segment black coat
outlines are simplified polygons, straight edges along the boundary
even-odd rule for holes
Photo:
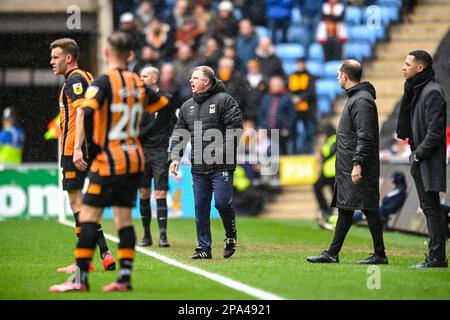
[[[171,159],[180,161],[182,154],[180,154],[180,142],[187,143],[182,137],[183,130],[189,131],[192,148],[191,153],[192,173],[207,173],[224,170],[231,171],[236,168],[236,150],[239,137],[233,135],[232,130],[238,129],[242,129],[242,117],[240,109],[237,103],[230,95],[226,94],[224,85],[221,80],[216,79],[216,82],[207,92],[199,94],[194,94],[194,97],[188,100],[181,106],[178,120],[175,126],[172,138],[171,151]],[[221,130],[223,143],[220,148],[211,153],[211,140],[208,140],[205,131],[209,129]],[[201,136],[197,134],[198,138],[203,138],[201,143],[196,143],[194,132],[194,122],[202,122]],[[204,152],[215,157],[222,159],[212,163],[205,162]],[[201,163],[196,163],[194,155],[202,155]],[[233,154],[234,158],[228,159],[231,163],[225,161]],[[197,145],[202,146],[199,151]],[[215,151],[220,152],[217,155]]]
[[[438,83],[432,79],[414,87],[414,97],[411,104],[411,109],[409,114],[411,129],[408,137],[408,130],[402,130],[400,118],[398,132],[399,136],[410,139],[411,150],[415,153],[420,162],[420,170],[425,189],[425,191],[446,192],[446,101],[442,90]],[[406,118],[408,114],[400,113],[400,117]]]
[[[380,172],[379,149],[379,133],[377,108],[375,102],[376,95],[374,87],[368,82],[362,82],[347,90],[348,100],[343,110],[337,131],[336,152],[336,176],[332,206],[339,208],[351,210],[364,209],[378,210],[379,202],[379,180]],[[360,162],[362,169],[362,181],[355,185],[351,179],[352,168],[355,162]]]

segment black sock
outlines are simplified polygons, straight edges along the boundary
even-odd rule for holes
[[[144,230],[144,237],[149,239],[150,235],[150,229],[151,217],[152,215],[151,210],[150,199],[140,199],[140,210],[142,222]]]
[[[98,236],[97,240],[97,244],[100,250],[100,256],[102,260],[105,254],[105,253],[109,252],[109,250],[103,231],[101,223],[97,224],[97,236]]]
[[[130,284],[131,278],[132,265],[134,258],[136,238],[133,226],[129,226],[121,229],[118,232],[120,241],[119,246],[118,255],[120,263],[120,273],[117,282]]]
[[[165,236],[166,235],[167,225],[168,216],[167,203],[166,198],[161,198],[163,199],[157,199],[157,217],[159,229],[161,234]]]
[[[89,265],[91,261],[94,254],[96,241],[97,241],[97,224],[94,222],[85,222],[80,224],[81,231],[79,237],[75,253],[76,260],[78,268],[77,277],[76,281],[82,284],[89,285],[87,280]]]
[[[237,237],[236,222],[234,210],[232,207],[231,209],[229,209],[225,212],[219,212],[222,220],[225,231],[225,234],[226,238],[232,238],[236,239]]]
[[[79,238],[80,231],[79,214],[80,212],[79,211],[74,213],[73,214],[75,221],[75,230],[77,238]]]

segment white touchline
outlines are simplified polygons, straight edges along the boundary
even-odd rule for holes
[[[272,293],[261,290],[242,283],[237,281],[218,274],[206,271],[196,267],[190,266],[173,259],[157,253],[150,250],[145,249],[139,246],[136,246],[136,251],[159,260],[170,265],[180,268],[205,277],[228,287],[234,290],[239,291],[259,299],[266,300],[285,300],[285,299]],[[105,238],[116,243],[119,243],[119,239],[111,235],[104,233]],[[61,223],[67,226],[74,227],[74,225],[72,222],[64,221],[59,223]]]

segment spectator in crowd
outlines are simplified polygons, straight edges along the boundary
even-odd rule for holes
[[[392,146],[391,145],[389,149],[380,150],[380,160],[384,161],[388,160],[403,160],[408,161],[409,158],[411,154],[411,151],[409,147],[408,141],[402,140],[395,137],[394,138],[394,142]]]
[[[258,124],[261,129],[279,129],[279,146],[280,154],[284,155],[288,154],[288,144],[294,133],[295,119],[295,111],[290,94],[288,94],[284,84],[284,79],[280,76],[274,76],[270,78],[269,87],[269,91],[263,95],[261,105],[259,112],[259,117]]]
[[[315,35],[318,24],[320,20],[322,5],[323,0],[297,0],[299,5],[299,9],[301,14],[301,22],[306,36],[304,37],[306,42],[304,44],[306,48],[312,43],[315,42]]]
[[[138,73],[146,66],[152,66],[159,69],[161,61],[160,56],[160,52],[150,45],[147,44],[142,48],[140,58],[139,58],[137,63],[134,68],[134,72]]]
[[[17,125],[16,120],[11,107],[6,107],[3,112],[3,123],[2,130],[0,130],[0,164],[17,165],[22,162],[22,150],[24,142],[24,134],[22,129]]]
[[[193,19],[186,19],[183,23],[183,24],[176,32],[176,42],[178,47],[183,44],[188,45],[195,51],[197,50],[199,43],[200,37],[200,33],[197,26],[197,22]]]
[[[210,34],[222,40],[227,43],[231,40],[236,38],[238,34],[238,23],[233,14],[233,3],[230,1],[223,1],[219,3],[217,17],[215,17],[214,22],[212,26]]]
[[[247,107],[247,95],[246,84],[245,80],[238,71],[235,70],[234,66],[234,62],[231,58],[227,57],[223,57],[219,60],[218,67],[218,78],[224,82],[225,88],[225,92],[234,98],[238,104],[241,110],[241,114]]]
[[[223,48],[223,57],[226,57],[232,59],[234,63],[234,69],[242,75],[245,75],[246,71],[241,60],[237,55],[235,47],[230,45],[228,45]],[[240,71],[243,69],[244,69],[244,71]]]
[[[239,35],[236,40],[236,48],[238,56],[242,63],[242,69],[238,69],[242,72],[241,73],[245,74],[245,67],[248,61],[255,58],[255,51],[258,45],[259,39],[258,35],[255,33],[253,25],[249,19],[245,19],[239,22]]]
[[[313,153],[315,128],[316,128],[316,105],[315,82],[315,78],[307,71],[304,59],[298,58],[296,61],[296,71],[289,76],[289,89],[296,112],[297,116],[296,151],[298,153]]]
[[[182,45],[178,48],[178,52],[174,60],[173,64],[176,80],[180,85],[180,98],[181,102],[188,100],[192,95],[192,90],[189,81],[192,71],[198,64],[198,60],[193,57],[192,50],[189,45]]]
[[[134,52],[138,52],[142,49],[145,44],[146,40],[144,34],[138,30],[136,24],[134,15],[130,12],[124,12],[120,17],[120,21],[119,30],[127,34],[130,38],[132,42],[132,49]]]
[[[190,19],[192,19],[192,11],[188,0],[177,0],[177,1],[174,7],[173,6],[172,14],[169,19],[171,26],[176,30],[177,30],[184,24],[185,20]]]
[[[336,159],[336,128],[331,124],[325,124],[321,132],[324,136],[324,142],[320,150],[321,166],[319,178],[314,185],[314,191],[316,199],[320,209],[321,217],[319,221],[319,225],[329,230],[330,228],[326,226],[328,219],[332,214],[332,210],[324,195],[324,188],[328,186],[332,192],[334,188],[336,171],[335,167]]]
[[[276,56],[275,51],[275,47],[271,42],[270,38],[266,37],[262,37],[259,41],[258,46],[255,51],[256,55],[256,59],[259,63],[261,67],[261,73],[263,74],[265,81],[269,82],[269,79],[273,76],[278,75],[284,77],[284,73],[281,60]]]
[[[146,32],[146,42],[154,49],[159,51],[160,57],[164,60],[171,59],[173,54],[174,48],[174,32],[171,28],[169,24],[164,23],[158,16],[154,16],[150,23]]]
[[[389,191],[387,193],[382,199],[379,208],[379,213],[382,224],[384,229],[387,229],[387,224],[389,220],[389,216],[396,214],[399,212],[406,200],[407,196],[407,189],[406,178],[403,172],[395,171],[389,178],[387,187]],[[362,211],[356,211],[353,219],[353,223],[359,222],[364,219],[364,215]]]
[[[199,57],[199,61],[198,62],[199,64],[208,66],[214,69],[218,68],[217,67],[218,62],[222,55],[222,52],[221,47],[216,37],[209,37],[206,39],[206,43],[205,47]]]
[[[271,30],[271,37],[273,43],[283,42],[283,43],[287,42],[287,34],[290,23],[293,3],[293,0],[266,0],[266,13],[269,21],[269,25]],[[281,28],[281,41],[278,41],[277,33]]]
[[[178,109],[183,101],[180,101],[180,84],[175,78],[174,68],[172,63],[165,63],[161,66],[160,79],[160,83],[159,87],[163,92],[171,94],[172,97],[171,101]]]
[[[143,32],[145,28],[149,25],[152,19],[155,15],[155,10],[154,8],[151,0],[141,0],[138,8],[136,11],[136,20],[137,30]]]
[[[267,85],[261,72],[260,63],[256,60],[252,59],[247,62],[247,75],[246,75],[248,95],[247,96],[247,106],[245,110],[243,110],[243,120],[252,120],[255,124],[258,119],[259,106],[260,107],[263,95],[267,89]]]
[[[194,8],[193,15],[194,20],[197,22],[197,28],[200,35],[206,34],[209,28],[210,23],[212,19],[212,15],[211,11],[206,10],[205,6],[200,3],[197,3]]]
[[[243,17],[251,21],[253,25],[267,27],[266,5],[265,1],[257,0],[243,0],[241,10],[242,8]]]
[[[348,31],[344,22],[345,12],[345,6],[338,0],[330,0],[322,5],[322,20],[319,24],[317,31],[316,40],[322,44],[326,61],[335,60],[342,60],[342,44],[348,40]]]

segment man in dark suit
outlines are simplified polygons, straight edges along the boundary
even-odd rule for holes
[[[420,206],[426,218],[430,239],[428,247],[429,252],[424,261],[413,266],[413,268],[449,267],[446,258],[446,223],[440,209],[439,192],[446,192],[446,102],[441,86],[435,81],[434,72],[432,67],[433,59],[426,51],[418,50],[409,53],[402,68],[405,79],[404,93],[401,102],[397,128],[397,134],[399,138],[404,139],[409,138],[411,149],[411,174],[414,179],[420,202]]]

